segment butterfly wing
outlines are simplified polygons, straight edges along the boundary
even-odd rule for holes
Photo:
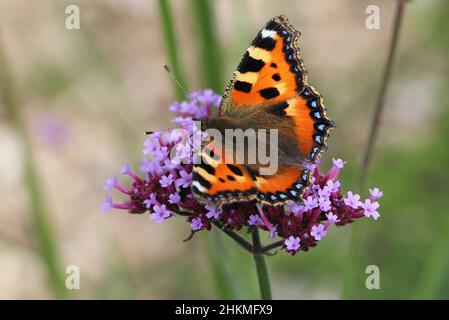
[[[225,176],[234,174],[226,164],[216,164],[214,175],[206,175],[196,166],[193,171],[198,174],[193,178],[203,179],[204,185],[198,182],[197,187],[202,186],[200,197],[207,200],[222,203],[256,198],[261,201],[273,205],[279,204],[289,200],[298,201],[304,190],[310,183],[310,172],[297,159],[302,159],[306,162],[315,162],[326,147],[326,140],[329,130],[335,125],[327,118],[321,95],[307,83],[307,72],[302,61],[297,43],[300,33],[291,26],[285,16],[279,16],[270,20],[258,34],[246,51],[224,94],[220,108],[220,117],[241,118],[250,124],[252,119],[259,124],[265,120],[263,128],[280,127],[288,129],[280,130],[280,154],[292,154],[291,150],[282,150],[282,145],[291,149],[291,143],[281,143],[293,139],[298,156],[279,158],[279,171],[271,176],[261,176],[252,166],[231,164],[238,169],[242,176],[231,183],[226,181]],[[224,184],[217,176],[226,182]]]

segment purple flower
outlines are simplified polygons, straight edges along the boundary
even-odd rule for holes
[[[205,209],[209,212],[206,215],[206,217],[210,219],[215,218],[213,219],[218,219],[220,215],[222,212],[222,210],[220,210],[214,207],[207,205],[206,204]]]
[[[301,239],[299,237],[295,237],[291,236],[289,238],[284,241],[285,246],[288,251],[292,251],[295,252],[299,250],[300,246]]]
[[[152,193],[149,195],[149,199],[144,200],[143,203],[148,209],[153,205],[159,205],[159,203],[156,197],[156,193]]]
[[[346,198],[343,198],[345,205],[346,205],[354,209],[356,209],[360,207],[361,205],[360,199],[360,195],[356,194],[354,194],[350,191],[349,191]]]
[[[174,158],[174,159],[171,160],[177,163],[177,164],[181,163],[181,161],[190,159],[192,152],[191,148],[189,144],[178,144],[176,147],[176,154]]]
[[[304,206],[299,204],[293,203],[294,204],[289,204],[291,211],[294,215],[299,215],[297,214],[304,213],[306,211],[307,211]]]
[[[118,178],[116,175],[115,177],[109,178],[107,179],[104,187],[102,188],[105,190],[109,190],[115,188],[117,184],[117,180]]]
[[[304,202],[304,206],[306,211],[312,209],[316,208],[318,205],[318,200],[315,198],[311,196],[309,196],[302,202]]]
[[[376,221],[380,216],[380,215],[377,211],[377,210],[380,206],[378,202],[373,202],[369,199],[366,199],[364,204],[362,204],[362,206],[364,210],[364,214],[366,217],[370,217],[371,215]]]
[[[180,176],[181,177],[176,180],[176,186],[179,187],[188,188],[190,185],[192,179],[192,175],[184,170],[181,170],[179,173]]]
[[[130,173],[131,171],[130,165],[128,164],[126,164],[121,168],[120,173],[120,174],[125,175]]]
[[[325,236],[327,232],[324,225],[322,224],[318,224],[320,225],[316,225],[312,226],[312,229],[310,233],[317,241],[321,240],[321,238]]]
[[[203,226],[203,224],[201,218],[196,218],[192,219],[191,223],[191,227],[192,231],[196,231],[201,229]]]
[[[151,154],[160,147],[159,143],[154,138],[152,139],[146,139],[144,143],[144,145],[143,154],[146,155]],[[154,136],[154,133],[153,134]]]
[[[248,220],[248,224],[251,225],[257,226],[258,225],[262,223],[260,216],[256,215],[250,215],[249,219]]]
[[[349,192],[343,195],[341,183],[337,179],[346,162],[340,159],[333,160],[333,165],[325,172],[320,172],[320,161],[303,165],[311,171],[310,185],[304,192],[303,199],[278,206],[265,205],[254,200],[230,204],[226,203],[219,208],[205,205],[197,199],[191,191],[192,173],[193,166],[191,161],[207,135],[193,119],[199,119],[206,116],[214,116],[211,111],[218,107],[221,97],[208,90],[191,93],[191,101],[176,102],[169,107],[176,114],[172,121],[178,127],[162,131],[156,131],[145,140],[143,150],[144,155],[139,167],[139,176],[133,172],[128,164],[119,171],[127,179],[132,179],[128,190],[120,185],[117,177],[108,179],[105,189],[113,189],[126,195],[126,199],[120,203],[114,203],[109,195],[101,205],[101,210],[122,209],[134,214],[149,213],[151,219],[159,223],[170,217],[182,218],[182,215],[175,215],[174,212],[182,211],[188,213],[186,218],[193,231],[208,230],[214,227],[215,222],[234,232],[248,228],[257,228],[268,233],[270,238],[280,237],[284,244],[283,249],[293,255],[298,251],[305,252],[316,245],[326,233],[328,228],[334,224],[339,227],[349,224],[360,218],[372,217],[376,220],[380,214],[376,211],[380,205],[374,201],[383,195],[378,188],[370,189],[370,198],[364,203],[360,202],[360,195]]]
[[[173,184],[173,176],[174,175],[170,174],[167,176],[163,175],[159,181],[160,185],[164,188],[169,186]]]
[[[346,163],[346,161],[344,161],[341,159],[333,159],[332,162],[333,160],[333,164],[336,168],[340,169],[344,169],[343,168]]]
[[[101,208],[100,206],[101,211],[106,212],[113,208],[113,201],[111,196],[107,195],[106,196],[105,201],[101,204]]]
[[[338,218],[339,217],[331,212],[330,212],[326,214],[326,216],[329,222],[332,223],[336,223],[340,221]]]
[[[338,192],[339,188],[340,188],[341,184],[339,181],[335,181],[335,182],[331,180],[328,180],[325,187],[322,189],[325,189],[331,193]]]
[[[383,196],[383,192],[380,189],[376,188],[372,188],[374,189],[369,189],[370,195],[374,201],[374,199],[379,199]]]
[[[169,202],[172,204],[178,204],[181,200],[181,198],[179,194],[177,193],[173,193],[175,194],[170,194],[169,197]]]
[[[161,223],[167,218],[171,216],[171,213],[168,209],[167,211],[166,205],[155,205],[154,204],[153,209],[154,212],[150,214],[150,217],[153,221],[154,219],[156,223]]]
[[[331,201],[327,198],[320,197],[318,201],[320,207],[322,211],[327,211],[331,210]]]

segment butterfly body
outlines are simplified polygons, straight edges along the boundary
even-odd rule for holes
[[[327,118],[321,96],[307,82],[307,74],[296,43],[300,34],[292,27],[283,15],[270,20],[258,34],[247,50],[223,96],[219,117],[201,119],[202,130],[216,129],[222,135],[220,141],[205,141],[199,154],[201,161],[193,167],[192,191],[200,201],[220,206],[227,203],[257,199],[258,201],[272,205],[283,204],[287,201],[300,201],[303,191],[310,183],[311,172],[306,167],[306,163],[315,162],[326,147],[327,132],[335,125]],[[248,161],[250,154],[262,146],[266,150],[275,151],[276,172],[266,175],[260,173],[268,166],[257,157],[255,162]],[[255,130],[257,134],[257,140],[248,141],[245,150],[239,152],[231,142],[228,148],[229,137],[225,134],[230,130],[244,132]],[[276,129],[276,141],[269,135]],[[236,157],[240,155],[244,161],[237,162]]]

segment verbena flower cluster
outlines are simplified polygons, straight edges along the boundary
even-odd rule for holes
[[[120,203],[114,202],[109,193],[101,206],[101,210],[122,209],[134,214],[149,213],[149,217],[157,223],[161,223],[172,216],[185,215],[193,233],[203,230],[210,230],[214,221],[232,230],[254,227],[267,231],[272,239],[279,238],[284,240],[283,249],[293,255],[301,250],[306,251],[317,244],[325,236],[330,226],[334,225],[339,227],[351,223],[356,219],[366,217],[379,218],[378,209],[380,205],[377,200],[382,197],[382,193],[378,188],[370,189],[370,197],[361,202],[361,196],[352,192],[343,193],[338,177],[345,164],[341,159],[333,160],[333,165],[326,173],[320,173],[318,164],[308,165],[313,172],[311,187],[304,191],[302,203],[289,203],[283,206],[259,205],[255,200],[224,205],[221,209],[199,203],[192,193],[190,188],[192,177],[192,161],[193,153],[189,139],[200,131],[193,124],[192,120],[208,116],[219,106],[221,97],[209,89],[190,93],[191,101],[175,102],[168,108],[177,115],[172,121],[178,124],[176,128],[156,132],[148,136],[144,143],[143,156],[139,168],[140,173],[134,172],[128,164],[121,169],[120,175],[128,176],[131,180],[130,187],[125,187],[119,183],[119,175],[108,179],[104,188],[106,190],[116,189],[125,195],[126,200]]]

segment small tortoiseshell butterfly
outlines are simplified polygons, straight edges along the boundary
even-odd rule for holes
[[[193,166],[192,191],[199,201],[217,206],[233,202],[255,200],[271,205],[283,204],[288,201],[301,201],[301,194],[310,184],[311,173],[304,164],[315,162],[325,148],[329,130],[335,125],[327,118],[322,98],[318,92],[307,83],[307,72],[302,61],[297,43],[300,33],[290,24],[285,16],[281,15],[270,20],[257,35],[245,53],[222,98],[219,117],[202,119],[202,129],[217,129],[224,133],[224,129],[278,129],[278,169],[275,174],[262,176],[259,172],[260,164],[247,164],[225,163],[219,159],[226,157],[226,151],[204,150],[200,151],[201,163]]]

